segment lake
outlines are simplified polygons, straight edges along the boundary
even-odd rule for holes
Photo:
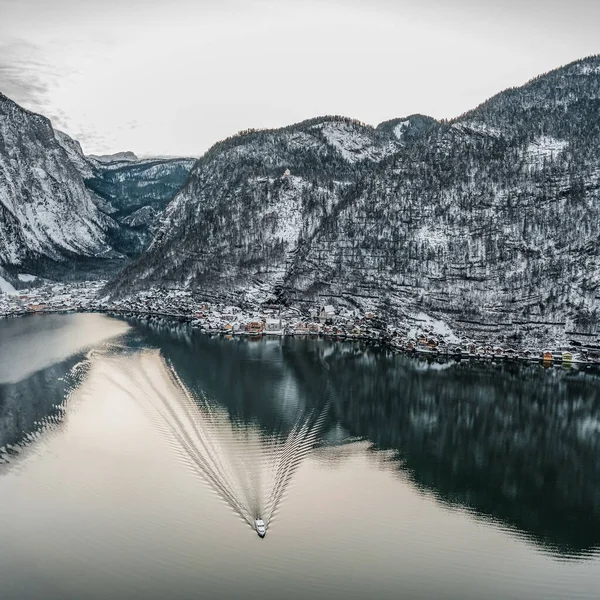
[[[0,591],[1,599],[194,599],[198,598],[491,599],[598,599],[600,586],[600,380],[597,372],[535,365],[425,362],[356,343],[297,338],[252,340],[208,337],[183,326],[139,324],[96,314],[34,316],[0,321]],[[266,520],[267,535],[261,540],[252,528],[256,516]]]

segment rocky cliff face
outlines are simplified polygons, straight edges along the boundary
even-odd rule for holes
[[[42,275],[61,276],[78,272],[92,277],[96,272],[115,272],[147,246],[158,214],[184,182],[193,164],[193,159],[170,159],[140,160],[126,152],[112,160],[105,156],[101,162],[84,156],[79,143],[60,131],[54,130],[48,119],[23,109],[0,93],[0,264],[10,272],[24,271]]]
[[[418,115],[385,123],[374,129],[340,117],[315,120],[275,131],[247,132],[215,146],[198,162],[187,183],[168,208],[148,252],[115,282],[116,294],[156,284],[193,288],[240,300],[265,300],[275,296],[288,301],[331,298],[340,302],[374,304],[399,316],[419,310],[442,316],[459,329],[510,333],[515,325],[557,323],[564,329],[597,327],[600,274],[600,57],[591,57],[542,76],[519,88],[508,90],[451,122],[440,123]]]
[[[78,257],[91,258],[115,255],[107,239],[113,224],[93,203],[77,168],[57,138],[49,120],[39,115],[26,111],[0,93],[0,265],[32,268],[37,261],[45,259],[59,262]]]

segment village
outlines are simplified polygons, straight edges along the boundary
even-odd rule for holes
[[[266,336],[307,336],[365,342],[382,346],[394,351],[426,357],[480,360],[538,362],[545,365],[589,365],[600,364],[600,349],[569,345],[562,347],[538,349],[505,347],[459,338],[442,322],[424,318],[415,320],[411,323],[388,323],[376,313],[326,304],[302,310],[278,305],[264,305],[254,308],[231,306],[197,300],[190,292],[171,290],[152,289],[118,302],[100,297],[106,281],[88,281],[67,284],[50,282],[37,287],[0,295],[0,318],[46,313],[99,312],[152,322],[175,321],[210,335],[241,336],[257,339]]]

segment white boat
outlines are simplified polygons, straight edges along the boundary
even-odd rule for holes
[[[266,529],[265,524],[263,520],[259,518],[258,518],[256,519],[255,520],[255,526],[258,536],[262,538],[265,537],[266,533]]]

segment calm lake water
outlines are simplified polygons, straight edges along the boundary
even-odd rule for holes
[[[596,373],[535,366],[428,363],[353,344],[309,339],[261,340],[209,338],[183,327],[139,325],[98,314],[37,316],[0,321],[0,593],[1,599],[195,599],[199,598],[490,599],[598,599],[600,591],[600,380]],[[257,515],[267,521],[267,537],[260,539],[250,525]]]

